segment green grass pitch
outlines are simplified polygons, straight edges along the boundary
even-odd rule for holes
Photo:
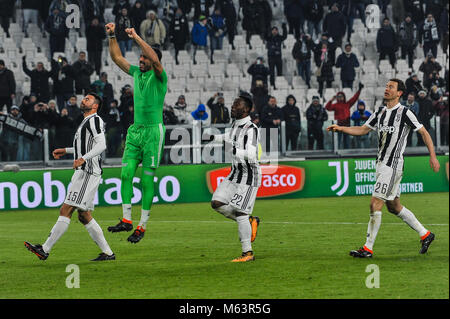
[[[209,203],[153,205],[147,231],[143,241],[135,245],[125,241],[130,233],[107,233],[107,226],[115,224],[121,215],[121,207],[99,207],[93,212],[117,258],[113,261],[96,263],[88,261],[98,255],[99,250],[75,215],[67,232],[54,247],[47,261],[40,261],[24,247],[23,242],[43,243],[57,219],[58,209],[0,212],[0,298],[245,298],[296,299],[309,298],[332,299],[349,298],[449,298],[449,193],[444,193],[402,195],[402,203],[412,211],[424,225],[437,235],[427,255],[419,255],[419,236],[398,218],[383,210],[382,223],[375,246],[375,254],[373,259],[354,259],[348,255],[349,250],[360,247],[364,242],[369,216],[368,212],[370,197],[321,198],[290,200],[257,200],[253,215],[261,217],[261,223],[257,238],[253,245],[257,260],[250,263],[230,263],[231,259],[241,253],[236,223],[211,210]],[[77,264],[80,270],[80,288],[66,288],[66,278],[71,274],[65,271],[68,264]],[[365,284],[368,273],[365,268],[372,263],[379,267],[380,287],[369,289]],[[133,207],[133,219],[139,221],[140,207]]]

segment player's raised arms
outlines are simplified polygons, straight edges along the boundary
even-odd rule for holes
[[[109,23],[105,25],[106,32],[108,36],[109,40],[109,51],[112,59],[119,67],[121,69],[128,74],[130,67],[130,63],[123,57],[118,44],[115,34],[115,24],[113,23]]]

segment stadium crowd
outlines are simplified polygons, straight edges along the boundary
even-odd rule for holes
[[[411,109],[428,130],[431,126],[431,117],[440,115],[441,145],[448,145],[449,110],[448,105],[448,68],[444,77],[439,76],[443,67],[436,60],[439,45],[447,55],[448,39],[448,2],[441,0],[410,1],[406,0],[238,0],[115,0],[45,0],[41,1],[21,0],[20,5],[14,0],[0,0],[0,23],[7,37],[11,37],[9,26],[16,10],[23,10],[23,32],[27,32],[27,23],[35,23],[43,30],[43,41],[50,41],[51,69],[46,70],[43,63],[38,63],[30,70],[24,55],[21,67],[31,83],[30,94],[17,101],[16,92],[17,85],[13,72],[0,59],[0,113],[5,105],[7,116],[40,129],[49,129],[50,149],[71,145],[74,131],[83,118],[77,100],[77,95],[94,91],[103,97],[104,103],[100,114],[106,123],[107,157],[120,156],[128,127],[133,123],[133,91],[131,86],[125,85],[116,97],[107,73],[103,71],[102,51],[107,49],[104,12],[106,7],[112,7],[120,48],[125,58],[133,44],[124,31],[131,26],[152,46],[173,50],[176,64],[180,64],[177,54],[191,44],[194,65],[198,50],[205,51],[214,65],[214,51],[222,49],[224,36],[235,51],[234,41],[239,23],[245,32],[246,43],[250,48],[252,35],[259,35],[267,47],[267,57],[260,57],[246,70],[251,79],[251,88],[255,105],[251,115],[253,122],[264,128],[280,127],[281,121],[286,121],[287,146],[292,150],[298,150],[298,139],[301,129],[301,113],[296,105],[298,97],[289,94],[283,102],[269,94],[269,86],[276,90],[276,77],[281,76],[283,67],[282,48],[288,34],[294,34],[296,41],[291,53],[299,75],[311,89],[311,78],[316,77],[318,85],[317,91],[306,111],[308,149],[324,149],[324,122],[328,120],[328,112],[332,111],[339,125],[363,125],[371,114],[360,95],[365,83],[355,84],[356,70],[362,63],[352,51],[351,36],[355,19],[360,19],[364,25],[366,5],[374,3],[380,6],[382,14],[381,27],[377,30],[376,45],[380,60],[387,58],[394,69],[398,58],[407,59],[411,77],[404,79],[407,87],[403,103]],[[223,94],[218,92],[189,112],[185,95],[180,95],[177,101],[166,101],[163,116],[165,125],[188,124],[197,119],[208,124],[231,123],[227,106],[233,101],[225,101]],[[42,158],[42,143],[4,125],[0,138],[0,160],[5,161],[22,161]],[[87,52],[80,51],[76,61],[70,61],[64,56],[53,58],[53,52],[64,52],[68,30],[65,24],[66,7],[72,3],[81,5],[84,27],[78,31],[87,38]],[[323,100],[324,89],[333,86],[335,68],[340,69],[341,88],[358,88],[350,98],[340,91],[328,101]],[[414,52],[418,46],[423,49],[425,58],[418,70],[413,70]],[[284,4],[284,21],[273,21],[272,7]],[[369,147],[368,136],[355,138],[356,148]],[[339,135],[340,148],[352,148],[348,135]],[[99,79],[91,83],[91,75],[95,73]],[[387,15],[388,4],[392,6],[391,17]],[[424,73],[422,80],[417,76],[419,71]],[[336,56],[337,48],[342,48],[342,53]],[[312,63],[316,66],[316,72],[312,74]],[[281,30],[274,26],[275,22],[281,25]],[[189,30],[190,18],[194,26]]]

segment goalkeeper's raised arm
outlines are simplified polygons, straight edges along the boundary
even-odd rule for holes
[[[109,51],[112,59],[119,67],[121,69],[128,74],[129,72],[130,67],[130,63],[123,57],[118,44],[115,33],[115,24],[113,23],[109,23],[105,25],[106,33],[108,37],[109,45]]]

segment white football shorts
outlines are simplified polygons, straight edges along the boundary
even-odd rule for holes
[[[76,207],[81,210],[86,211],[90,210],[90,211],[94,210],[94,201],[97,190],[101,180],[101,176],[98,176],[86,173],[84,170],[75,170],[71,180],[71,184],[66,197],[65,203],[71,206]]]
[[[395,170],[391,167],[388,166],[383,163],[379,162],[376,166],[376,183],[375,183],[372,196],[379,198],[385,201],[389,201],[393,200],[397,197],[400,197],[401,191],[400,185],[402,178],[403,174],[403,170]]]
[[[213,195],[212,200],[223,202],[221,203],[229,204],[237,210],[238,212],[250,215],[252,214],[252,212],[256,198],[258,187],[255,187],[244,184],[238,184],[227,179],[224,179],[218,186]]]

